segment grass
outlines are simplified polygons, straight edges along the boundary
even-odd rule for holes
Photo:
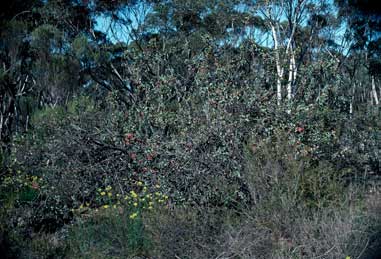
[[[84,218],[80,219],[71,226],[69,230],[68,243],[69,251],[68,253],[70,258],[129,258],[139,256],[149,256],[149,252],[151,248],[151,243],[146,234],[141,214],[131,220],[130,213],[124,210],[110,209],[103,209],[103,211],[93,215],[89,215],[89,218]]]

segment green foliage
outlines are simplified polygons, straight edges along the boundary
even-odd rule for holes
[[[61,34],[59,30],[54,26],[49,24],[45,24],[38,27],[31,33],[32,39],[31,44],[32,48],[33,48],[46,54],[59,50],[61,47]]]

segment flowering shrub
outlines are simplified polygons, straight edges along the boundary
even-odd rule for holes
[[[47,108],[35,113],[32,120],[33,130],[15,137],[12,156],[16,168],[21,168],[27,180],[27,191],[18,206],[8,220],[24,230],[56,233],[70,222],[105,215],[122,215],[124,224],[132,224],[131,230],[140,247],[143,242],[144,216],[162,209],[171,210],[180,207],[195,208],[199,211],[217,211],[231,210],[231,214],[245,215],[252,210],[259,212],[260,230],[271,229],[279,242],[286,231],[280,226],[292,224],[284,221],[294,211],[312,213],[343,202],[345,190],[345,181],[357,175],[361,175],[365,169],[369,172],[377,172],[379,165],[379,129],[377,120],[355,118],[365,127],[352,132],[351,118],[333,107],[316,105],[292,104],[277,108],[271,101],[272,96],[268,96],[248,83],[242,83],[245,77],[242,73],[232,73],[235,65],[228,62],[227,66],[220,67],[210,73],[196,70],[190,88],[186,91],[173,74],[155,78],[154,84],[142,82],[136,92],[136,102],[127,107],[120,99],[121,92],[111,91],[103,101],[96,103],[89,98],[79,97],[69,102],[68,107]],[[3,182],[5,188],[19,188],[16,175],[8,174]],[[265,220],[270,211],[274,211],[281,207],[277,221]],[[209,226],[220,230],[216,232],[216,240],[222,226]],[[199,240],[211,240],[203,236]],[[172,231],[184,231],[176,228]]]
[[[72,208],[72,212],[79,215],[93,211],[97,212],[103,209],[116,209],[116,211],[122,212],[125,210],[130,212],[130,219],[134,219],[144,211],[149,211],[159,207],[165,206],[168,201],[169,196],[160,192],[159,189],[160,186],[157,185],[153,188],[149,188],[139,181],[135,183],[135,189],[138,191],[132,190],[125,193],[115,193],[110,185],[104,188],[105,189],[99,188],[97,189],[97,193],[92,203],[88,202],[81,204],[77,209]]]

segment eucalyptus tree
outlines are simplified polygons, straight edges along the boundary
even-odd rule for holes
[[[381,88],[375,85],[380,84],[381,72],[381,10],[378,4],[374,1],[346,0],[337,0],[336,2],[339,7],[340,13],[347,24],[347,37],[351,40],[351,44],[349,52],[357,55],[359,54],[362,56],[361,61],[367,69],[368,79],[363,84],[367,85],[369,90],[369,98],[377,107],[380,102]]]
[[[39,1],[12,1],[12,3],[2,6],[0,13],[0,70],[0,142],[2,151],[8,150],[17,114],[17,104],[20,98],[33,91],[34,80],[30,72],[31,65],[34,58],[30,51],[29,34],[39,22],[39,18],[36,9],[43,4]]]
[[[274,65],[276,86],[277,104],[280,105],[285,95],[290,102],[298,92],[302,92],[301,88],[308,81],[307,74],[300,74],[302,65],[306,63],[307,59],[314,60],[307,56],[319,54],[327,51],[324,47],[329,41],[334,42],[334,36],[328,32],[337,29],[337,25],[332,4],[328,1],[296,0],[252,1],[241,1],[241,10],[252,18],[258,21],[256,24],[247,24],[248,33],[259,43],[272,49],[272,58]]]

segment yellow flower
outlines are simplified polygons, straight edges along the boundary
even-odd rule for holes
[[[152,206],[153,204],[153,202],[149,202],[149,206]]]
[[[103,205],[103,209],[104,207],[105,209],[109,208],[109,205]]]
[[[138,195],[132,190],[131,192],[130,190],[130,193],[133,198],[137,198]]]
[[[108,197],[111,197],[112,195],[112,193],[110,191],[108,194]]]
[[[137,217],[138,213],[136,212],[132,214],[128,217],[131,219],[135,219]]]
[[[106,195],[106,191],[105,193],[104,191],[99,194],[102,196]]]
[[[116,197],[120,197],[120,194],[116,194]]]
[[[82,208],[84,207],[82,203],[79,208],[80,209],[84,209]]]
[[[112,188],[110,185],[105,188],[106,191],[110,191]]]
[[[350,256],[346,256],[346,258],[344,259],[351,259],[351,257]]]
[[[149,210],[153,210],[151,209],[154,207],[150,206],[148,208]]]
[[[138,186],[142,186],[144,184],[140,181],[138,181],[137,184]]]
[[[129,196],[125,196],[124,199],[124,200],[128,200],[129,198]]]
[[[135,203],[134,201],[133,206],[137,207],[138,203],[136,201]]]
[[[146,192],[147,191],[147,187],[145,185],[143,188],[143,192]]]
[[[113,205],[114,210],[117,206],[115,205]]]

